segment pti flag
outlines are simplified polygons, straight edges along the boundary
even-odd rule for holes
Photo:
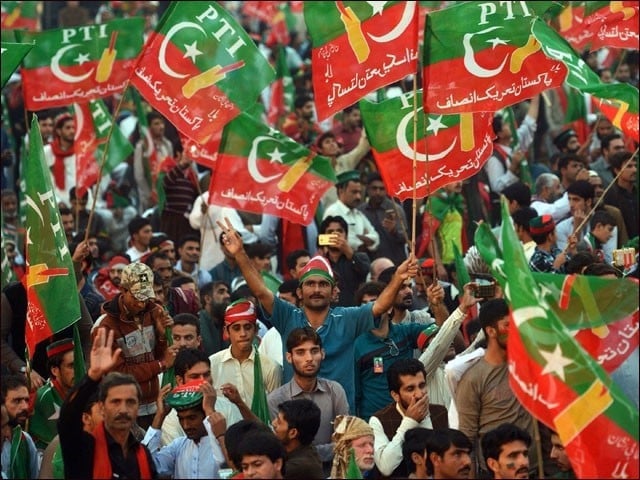
[[[561,85],[566,75],[566,67],[559,61],[547,58],[542,52],[540,45],[530,32],[531,19],[548,11],[557,2],[466,2],[428,15],[425,30],[423,65],[423,85],[426,92],[425,101],[425,112],[445,114],[484,111],[493,111],[535,96],[545,90]]]
[[[640,46],[639,29],[639,1],[590,1],[585,3],[585,13],[584,24],[586,24],[586,30],[589,34],[592,51],[605,47],[621,48],[638,50]]]
[[[215,168],[222,135],[222,131],[218,131],[211,136],[206,143],[200,144],[185,136],[180,133],[180,138],[183,148],[184,154],[200,165],[211,169]]]
[[[26,251],[27,271],[23,279],[28,301],[25,332],[27,349],[30,357],[34,355],[36,344],[80,319],[80,307],[77,295],[76,281],[71,254],[69,250],[53,190],[50,172],[45,160],[41,134],[36,116],[33,117],[29,138],[29,155],[25,158],[24,175],[28,180],[25,193],[26,205]]]
[[[144,19],[140,18],[114,20],[105,24],[55,29],[37,33],[17,31],[16,36],[21,43],[35,42],[35,46],[24,59],[22,72],[25,105],[28,110],[39,110],[55,107],[66,107],[75,102],[82,103],[122,92],[142,46]]]
[[[413,92],[405,93],[399,97],[376,103],[363,100],[359,103],[363,121],[372,149],[376,163],[390,195],[403,200],[413,198],[413,191],[415,187],[417,198],[423,198],[444,186],[471,177],[481,169],[492,151],[492,140],[494,136],[492,129],[493,113],[470,113],[447,115],[435,114],[422,114],[422,93],[420,89],[417,100],[418,104],[417,148],[414,152],[413,139]],[[415,155],[417,162],[416,185],[413,184],[413,161]]]
[[[508,362],[510,386],[522,405],[535,417],[557,432],[564,446],[577,478],[638,478],[638,441],[640,422],[637,407],[628,400],[618,386],[573,337],[550,307],[530,271],[521,245],[510,221],[506,200],[503,199],[502,237],[504,248],[504,258],[497,258],[491,265],[494,274],[502,284],[511,309],[508,345]]]
[[[328,159],[317,155],[274,129],[262,124],[249,115],[243,113],[225,127],[216,169],[210,187],[210,203],[228,206],[241,210],[269,214],[307,226],[313,219],[318,203],[324,194],[336,181],[335,174]]]
[[[275,73],[246,32],[229,13],[217,3],[183,2],[173,2],[147,42],[132,76],[132,83],[149,103],[170,120],[181,133],[201,143],[205,143],[208,138],[240,113],[255,103],[260,92],[274,79]]]
[[[541,20],[537,19],[532,23],[531,32],[540,44],[545,55],[552,59],[563,62],[567,68],[566,83],[584,93],[589,93],[599,101],[602,113],[610,119],[614,125],[635,141],[639,141],[639,93],[637,88],[626,83],[604,84],[597,75],[559,34]]]
[[[99,99],[86,103],[74,105],[76,124],[75,151],[76,155],[77,189],[78,196],[83,196],[89,187],[98,181],[98,177],[100,173],[100,166],[103,161],[108,136],[111,131],[108,150],[102,175],[108,174],[119,164],[133,153],[133,148],[118,127],[112,129],[112,117],[103,101]]]
[[[271,86],[270,103],[267,114],[267,120],[270,125],[279,128],[281,121],[287,114],[293,110],[294,85],[287,63],[287,53],[285,47],[278,46],[276,56],[276,78]]]
[[[40,1],[2,1],[1,6],[1,25],[3,30],[8,29],[25,29],[31,31],[35,31],[39,29],[39,20],[42,7]]]
[[[573,2],[568,2],[568,5],[561,11],[556,20],[557,24],[557,29],[562,36],[576,49],[582,51],[590,42],[593,34],[587,30],[584,21],[585,5],[573,5]]]
[[[313,83],[317,115],[321,120],[353,104],[367,94],[416,72],[418,51],[417,36],[417,6],[415,1],[388,2],[318,1],[304,3],[304,17],[313,45],[312,55]]]
[[[6,83],[12,74],[17,68],[24,57],[31,49],[34,46],[30,44],[12,43],[1,42],[0,46],[1,58],[0,56],[1,63],[0,88],[5,86]]]

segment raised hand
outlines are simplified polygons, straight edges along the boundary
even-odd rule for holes
[[[95,381],[99,381],[102,377],[114,368],[122,351],[121,348],[112,349],[114,338],[114,330],[109,330],[108,334],[106,328],[99,328],[93,342],[92,348],[90,354],[90,367],[88,372],[89,377]]]
[[[429,411],[429,405],[428,396],[426,393],[423,397],[417,400],[415,397],[412,397],[411,402],[405,412],[405,415],[413,419],[418,422],[421,422],[427,415]]]
[[[243,248],[243,244],[241,236],[236,232],[229,219],[225,216],[225,224],[221,223],[220,221],[216,220],[217,225],[223,230],[223,243],[231,255],[235,257]]]
[[[207,382],[200,385],[200,391],[203,395],[202,406],[203,406],[203,410],[208,417],[215,411],[215,405],[217,398],[216,392],[213,386]]]
[[[463,295],[460,299],[459,307],[461,311],[465,313],[474,305],[478,303],[481,299],[475,297],[474,293],[477,286],[477,284],[471,282],[464,285],[464,291]]]

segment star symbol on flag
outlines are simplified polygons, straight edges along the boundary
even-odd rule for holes
[[[381,15],[387,2],[385,1],[367,1],[367,3],[371,6],[373,11],[372,15],[380,14]]]
[[[54,412],[49,418],[48,416],[48,420],[55,420],[59,419],[60,407],[59,405],[55,404],[54,405]]]
[[[437,135],[440,129],[444,129],[448,128],[446,124],[442,123],[442,121],[443,115],[441,115],[436,118],[435,119],[430,117],[428,118],[429,124],[426,129],[427,132],[432,131],[433,135]]]
[[[271,163],[277,162],[282,164],[282,160],[284,153],[279,151],[277,147],[275,147],[274,151],[266,154],[271,158]]]
[[[79,53],[77,57],[73,60],[79,65],[81,65],[89,61],[89,54],[83,53]]]
[[[184,44],[185,49],[185,53],[183,57],[184,58],[190,58],[195,65],[195,60],[197,56],[202,55],[203,52],[202,52],[197,49],[197,41],[195,41],[191,44]]]
[[[564,381],[565,381],[565,367],[570,365],[574,362],[568,358],[563,356],[560,345],[558,343],[552,353],[541,349],[540,353],[546,361],[546,365],[542,371],[542,375],[552,373],[554,373]]]
[[[498,37],[494,37],[496,38],[489,39],[485,42],[492,44],[492,49],[495,49],[497,45],[507,45],[508,41],[506,41]]]

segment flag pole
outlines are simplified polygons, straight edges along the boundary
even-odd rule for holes
[[[621,168],[618,173],[603,192],[599,199],[594,204],[589,212],[577,227],[573,229],[572,235],[574,235],[580,231],[596,210],[603,201],[606,194],[615,183],[620,176],[629,164],[634,161],[640,149],[639,147],[636,150]],[[569,245],[567,244],[563,252],[567,251]]]
[[[416,228],[417,206],[417,192],[416,188],[417,180],[417,130],[418,126],[417,111],[417,77],[418,73],[417,70],[413,77],[413,148],[412,171],[413,194],[412,203],[412,221],[411,244],[410,243],[411,253],[415,256],[416,251],[415,248]]]
[[[86,243],[89,237],[89,234],[95,211],[100,188],[100,184],[102,177],[105,165],[107,161],[110,140],[112,136],[113,130],[116,125],[116,119],[124,101],[125,95],[130,83],[128,78],[121,95],[121,97],[112,115],[112,121],[105,141],[104,148],[94,192],[93,193],[93,200],[87,223],[85,234],[83,241]]]

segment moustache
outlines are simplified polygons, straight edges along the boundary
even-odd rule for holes
[[[123,420],[132,421],[133,419],[127,414],[119,414],[121,415],[117,415],[114,420],[118,421],[119,420]]]
[[[529,472],[528,468],[522,467],[524,468],[521,468],[516,471],[516,475],[521,474],[527,474],[527,476]]]

